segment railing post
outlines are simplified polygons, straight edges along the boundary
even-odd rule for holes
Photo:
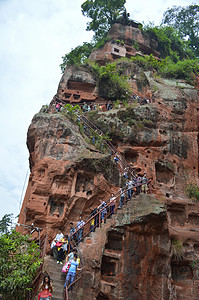
[[[100,209],[98,213],[99,215],[99,227],[101,223],[101,212]]]

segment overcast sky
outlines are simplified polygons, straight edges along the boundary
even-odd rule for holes
[[[26,147],[26,138],[28,127],[34,114],[38,112],[42,105],[48,104],[56,93],[59,81],[61,77],[61,71],[59,66],[62,61],[61,57],[67,52],[86,41],[89,42],[94,34],[85,30],[88,19],[81,14],[81,4],[85,1],[77,0],[0,0],[0,99],[1,103],[0,136],[1,145],[0,150],[0,219],[6,214],[13,213],[16,217],[19,213],[27,183],[25,180],[28,170],[28,151]],[[143,0],[138,1],[132,0],[127,0],[125,6],[131,18],[139,22],[153,22],[158,26],[165,10],[175,5],[187,6],[198,1],[180,0],[157,0],[153,1]]]

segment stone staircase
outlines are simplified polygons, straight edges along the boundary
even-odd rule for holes
[[[65,273],[62,273],[62,269],[63,265],[59,264],[57,264],[56,260],[51,255],[50,257],[49,255],[45,257],[45,265],[52,280],[54,290],[52,294],[51,300],[63,300],[63,290],[65,281],[65,277],[66,277]]]
[[[91,256],[93,261],[95,256],[97,261],[104,251],[104,247],[107,237],[105,232],[112,226],[119,226],[122,224],[126,224],[131,223],[133,219],[139,218],[145,214],[154,213],[158,213],[158,210],[162,211],[163,208],[162,205],[152,202],[150,206],[146,206],[144,201],[145,195],[141,195],[137,198],[133,198],[129,201],[121,208],[116,211],[113,215],[106,219],[106,222],[95,229],[95,232],[91,232],[78,246],[80,253],[87,253],[87,261],[83,262],[87,264]],[[62,269],[63,265],[57,264],[56,260],[51,256],[46,256],[45,263],[46,269],[51,278],[53,282],[54,291],[52,295],[52,300],[63,300],[63,290],[65,279],[65,273],[62,273]],[[75,284],[72,290],[72,294],[69,294],[69,300],[75,298],[78,289],[78,294],[81,294],[81,288]],[[116,255],[113,253],[112,255],[109,250],[109,256]],[[141,202],[139,201],[143,198]]]

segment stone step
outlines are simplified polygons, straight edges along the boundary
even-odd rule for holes
[[[62,273],[63,264],[62,267],[58,267],[54,266],[53,268],[53,266],[49,267],[49,271],[52,272]]]
[[[88,245],[97,244],[100,239],[100,235],[104,234],[104,230],[106,230],[106,227],[109,227],[113,221],[119,217],[121,219],[125,212],[126,213],[132,213],[132,209],[138,204],[138,201],[134,199],[129,200],[131,201],[127,201],[122,208],[117,210],[113,215],[106,219],[106,223],[102,224],[100,224],[100,227],[96,227],[95,232],[91,232],[86,238],[85,236],[84,240],[78,245],[80,249],[83,246]],[[61,272],[63,265],[57,264],[56,260],[51,256],[46,257],[46,259],[48,266],[50,275],[53,281],[54,291],[52,295],[52,300],[63,300],[63,289],[65,281],[66,274]],[[72,299],[72,294],[69,295],[69,299]]]
[[[58,264],[56,260],[52,257],[53,258],[46,258],[45,260],[47,263],[50,269],[51,268],[53,268],[51,267],[58,269],[62,269],[63,265],[64,264]]]
[[[65,281],[65,277],[64,280],[56,281],[58,282],[53,282],[53,286],[55,290],[62,290],[64,286]]]
[[[52,294],[53,297],[57,297],[62,299],[63,300],[64,288],[64,286],[62,286],[60,290],[55,290],[55,288]]]
[[[52,271],[50,273],[50,277],[51,277],[53,281],[60,280],[61,280],[65,277],[64,273],[60,272],[56,272]]]
[[[50,267],[49,266],[49,270],[50,274],[52,272],[62,273],[62,268]]]

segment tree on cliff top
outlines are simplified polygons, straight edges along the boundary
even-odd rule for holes
[[[86,30],[90,31],[90,30],[94,31],[95,35],[94,36],[94,40],[97,41],[107,35],[108,31],[115,22],[116,20],[125,10],[124,4],[126,3],[126,0],[86,0],[81,6],[83,15],[88,17],[92,19],[91,21],[87,23],[87,28]]]
[[[199,5],[193,4],[186,7],[176,6],[174,6],[166,11],[163,16],[162,24],[166,24],[170,26],[171,26],[177,30],[180,37],[188,41],[190,47],[197,57],[198,55],[199,57]]]

